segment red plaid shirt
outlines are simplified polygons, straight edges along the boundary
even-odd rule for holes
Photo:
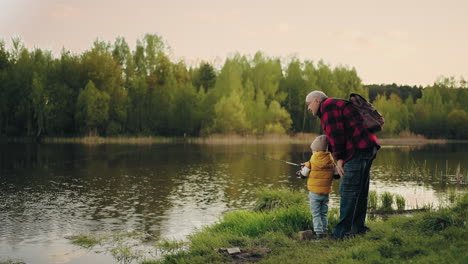
[[[321,122],[322,128],[331,146],[332,154],[336,160],[342,159],[345,162],[351,159],[356,149],[366,149],[375,146],[380,147],[378,144],[377,137],[368,131],[367,127],[362,124],[362,117],[356,108],[352,104],[347,101],[333,98],[328,98],[321,102],[318,113]]]

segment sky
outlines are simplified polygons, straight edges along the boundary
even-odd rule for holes
[[[173,60],[185,60],[188,65],[196,64],[203,60],[219,65],[228,57],[236,53],[252,57],[259,50],[268,56],[281,58],[286,61],[294,56],[302,60],[323,61],[333,67],[339,66],[354,67],[364,84],[432,85],[440,76],[468,79],[468,0],[396,0],[390,1],[368,0],[339,1],[335,0],[322,1],[310,0],[237,0],[233,1],[221,0],[72,0],[0,0],[0,39],[10,48],[12,38],[19,37],[28,49],[38,48],[49,50],[58,55],[63,48],[77,54],[89,50],[96,39],[113,43],[118,36],[124,37],[133,51],[138,39],[142,39],[145,34],[158,34],[168,43]]]

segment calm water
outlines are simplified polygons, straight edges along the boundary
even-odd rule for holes
[[[276,161],[262,159],[247,153],[254,153],[297,163],[307,160],[311,156],[307,144],[211,145],[182,144],[132,145],[102,145],[90,146],[75,144],[15,144],[0,144],[0,261],[9,258],[22,260],[29,263],[116,263],[115,259],[104,250],[86,250],[73,245],[65,237],[69,235],[84,234],[95,232],[136,231],[144,232],[155,238],[183,239],[197,228],[213,223],[225,212],[251,207],[255,198],[254,189],[258,187],[278,187],[285,186],[300,190],[305,190],[305,181],[295,178],[296,167]],[[412,208],[430,203],[436,206],[446,201],[448,190],[461,187],[455,183],[456,168],[460,163],[460,171],[465,182],[467,177],[468,153],[468,144],[448,144],[444,145],[430,145],[419,148],[401,147],[385,147],[380,150],[372,170],[371,189],[381,192],[386,191],[402,194],[407,200],[407,207]],[[339,181],[335,181],[331,204],[336,207],[340,201],[336,194]]]

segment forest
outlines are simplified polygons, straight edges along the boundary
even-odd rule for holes
[[[158,34],[147,34],[136,42],[136,46],[132,49],[123,37],[117,37],[113,43],[97,40],[83,54],[74,54],[64,48],[59,56],[54,56],[51,51],[35,48],[29,51],[19,38],[13,39],[9,49],[4,41],[0,40],[0,137],[13,137],[140,136],[160,136],[169,137],[190,136],[194,137],[216,134],[263,135],[274,133],[289,134],[304,132],[320,133],[319,121],[307,113],[304,98],[311,90],[321,90],[331,97],[346,99],[350,93],[358,93],[370,100],[376,109],[386,118],[384,130],[378,133],[385,137],[396,137],[403,134],[416,134],[431,138],[468,139],[468,84],[463,78],[447,77],[438,77],[434,84],[426,87],[389,84],[363,84],[355,69],[347,66],[332,66],[322,61],[301,61],[298,57],[277,58],[258,52],[253,56],[235,54],[227,58],[222,66],[218,67],[208,62],[202,62],[196,66],[187,66],[183,60],[174,60],[168,43]]]

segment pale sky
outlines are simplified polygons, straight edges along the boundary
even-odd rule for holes
[[[128,0],[0,0],[0,38],[11,48],[11,37],[20,37],[27,48],[38,48],[51,50],[57,55],[63,47],[77,55],[90,48],[94,40],[99,39],[113,43],[118,36],[124,37],[133,51],[137,39],[148,33],[159,34],[170,45],[172,58],[186,60],[189,64],[199,60],[222,63],[226,57],[238,52],[242,55],[252,56],[259,50],[269,56],[287,58],[294,55],[303,60],[317,61],[322,59],[333,67],[340,65],[355,67],[364,84],[377,83],[419,85],[430,85],[440,76],[468,77],[468,0],[396,0],[390,1],[368,0],[341,1],[291,0],[225,0]]]

